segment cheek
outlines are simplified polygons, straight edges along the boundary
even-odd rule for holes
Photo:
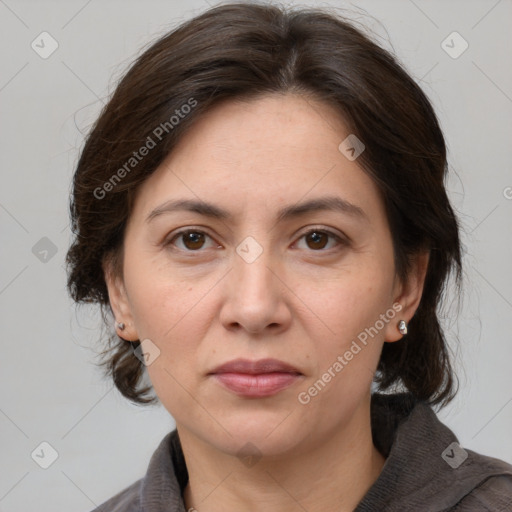
[[[312,296],[315,302],[311,307],[322,321],[324,336],[319,336],[318,332],[309,331],[310,338],[315,341],[314,350],[317,363],[315,378],[320,378],[328,369],[337,376],[328,387],[335,389],[342,385],[345,389],[343,393],[363,382],[371,382],[380,356],[387,325],[394,320],[395,312],[391,307],[391,298],[392,280],[383,276],[389,276],[389,271],[385,272],[379,267],[375,266],[373,271],[367,270],[372,268],[369,264],[365,270],[345,274],[336,281],[329,281],[323,289],[318,288]]]
[[[167,344],[169,339],[173,339],[186,345],[187,339],[177,334],[186,325],[192,329],[200,329],[201,322],[189,320],[197,317],[201,309],[201,301],[206,292],[202,286],[182,273],[176,268],[169,268],[167,264],[162,264],[162,256],[148,258],[147,256],[134,254],[125,266],[125,278],[128,294],[130,298],[130,307],[140,339],[143,337],[153,339],[156,343]],[[189,331],[189,339],[194,339],[193,333]]]
[[[153,292],[156,300],[142,304],[138,310],[141,316],[141,328],[149,339],[154,341],[159,350],[159,356],[146,368],[155,392],[169,412],[175,417],[189,417],[192,422],[204,421],[200,408],[191,407],[191,391],[193,395],[200,381],[199,374],[203,369],[198,363],[201,341],[205,339],[209,323],[205,304],[191,290],[178,292],[176,287],[162,286]]]
[[[364,395],[369,392],[379,360],[384,340],[385,326],[392,321],[395,313],[389,305],[389,294],[387,286],[372,285],[362,279],[358,279],[343,287],[332,287],[327,294],[317,296],[317,304],[325,304],[322,310],[324,323],[329,326],[328,336],[310,335],[314,343],[310,348],[314,354],[315,364],[313,372],[301,388],[303,404],[307,402],[326,423],[338,421],[341,410],[352,412]]]
[[[356,337],[360,332],[374,324],[391,306],[392,279],[388,278],[390,272],[385,272],[376,267],[373,271],[366,269],[359,271],[351,270],[344,273],[335,279],[327,279],[322,286],[316,286],[309,291],[308,295],[311,299],[309,303],[324,325],[327,333],[340,340],[346,340]]]

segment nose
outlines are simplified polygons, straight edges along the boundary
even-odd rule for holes
[[[276,262],[272,262],[268,253],[264,251],[253,261],[247,260],[235,253],[232,269],[226,277],[226,292],[219,319],[227,330],[244,330],[248,333],[255,335],[259,334],[267,335],[271,332],[275,334],[284,330],[290,325],[292,315],[290,310],[289,297],[290,293],[285,284],[285,277],[281,268]]]

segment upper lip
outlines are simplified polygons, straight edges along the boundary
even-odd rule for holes
[[[300,374],[299,370],[287,363],[276,359],[267,358],[254,361],[243,359],[234,359],[217,367],[209,374],[224,373],[262,374],[276,372]]]

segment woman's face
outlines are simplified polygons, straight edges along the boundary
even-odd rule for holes
[[[411,318],[418,298],[395,278],[392,242],[383,202],[373,181],[338,148],[349,133],[331,107],[293,95],[270,95],[248,103],[225,102],[209,112],[194,125],[171,154],[139,190],[126,231],[122,280],[108,280],[111,301],[117,320],[127,324],[123,338],[144,340],[149,375],[158,397],[182,429],[222,451],[234,454],[249,441],[263,453],[274,454],[309,447],[345,427],[357,430],[368,401],[371,384],[384,341],[399,341],[398,320]],[[296,369],[267,366],[243,367],[218,374],[217,367],[240,358],[252,362],[272,358]],[[186,207],[198,203],[211,205],[211,209]]]

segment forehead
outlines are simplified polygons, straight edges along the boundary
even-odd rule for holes
[[[143,213],[164,201],[187,198],[231,205],[235,216],[247,210],[262,215],[265,209],[282,209],[283,205],[315,197],[335,194],[352,203],[357,203],[365,209],[380,200],[378,191],[373,182],[354,161],[350,161],[339,149],[339,145],[349,134],[340,114],[330,106],[312,99],[296,95],[273,94],[249,101],[225,101],[217,105],[196,120],[165,160],[141,188],[137,202]],[[382,204],[374,204],[373,209],[381,208]]]
[[[294,94],[279,94],[275,93],[246,101],[238,100],[227,100],[215,106],[201,117],[173,151],[176,160],[182,150],[193,148],[200,153],[207,152],[217,159],[225,159],[231,163],[235,158],[237,165],[255,159],[266,160],[265,156],[278,154],[281,158],[273,163],[277,165],[289,158],[296,162],[306,152],[310,158],[319,158],[329,146],[336,156],[339,142],[349,134],[339,114],[330,106],[312,98]]]

